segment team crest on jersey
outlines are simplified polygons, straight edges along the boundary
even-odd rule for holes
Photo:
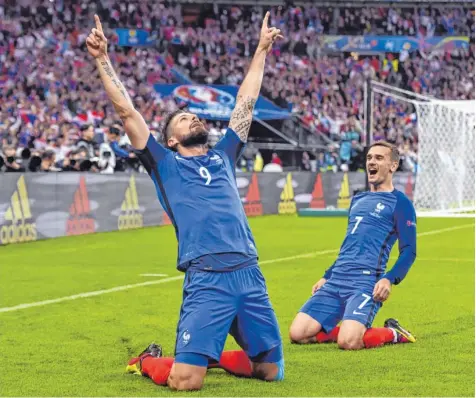
[[[185,330],[182,335],[182,342],[183,346],[185,346],[190,342],[191,336],[191,335],[188,330]]]
[[[376,207],[374,211],[369,214],[375,217],[380,218],[381,218],[380,212],[385,209],[385,205],[379,202],[376,206]]]

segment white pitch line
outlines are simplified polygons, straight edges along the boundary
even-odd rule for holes
[[[339,250],[333,249],[331,250],[327,250],[323,251],[313,252],[303,254],[287,257],[262,261],[259,261],[259,264],[262,265],[266,264],[279,262],[291,260],[302,258],[305,258],[334,253]]]
[[[182,279],[184,278],[184,275],[177,276],[163,279],[160,280],[150,281],[134,284],[120,286],[109,289],[100,290],[91,292],[83,293],[59,298],[24,304],[17,305],[12,307],[8,307],[0,308],[0,313],[4,312],[8,312],[20,310],[33,307],[43,306],[56,303],[67,301],[75,300],[80,298],[84,298],[126,290],[139,287],[151,285],[160,284]]]
[[[450,231],[462,229],[470,227],[473,227],[473,229],[475,225],[474,223],[472,224],[465,224],[458,226],[441,229],[432,231],[429,231],[417,234],[417,236],[422,237],[420,236],[425,236],[437,234]]]
[[[164,277],[169,275],[167,274],[140,274],[140,276],[149,277]]]
[[[62,297],[55,299],[47,300],[36,302],[17,305],[16,306],[0,308],[0,313],[16,311],[24,309],[52,304],[84,298],[122,291],[144,286],[159,284],[173,281],[183,279],[183,275],[173,277],[152,281],[120,286],[114,288],[90,292],[82,293],[70,296]],[[263,261],[259,264],[266,264],[296,259],[300,258],[311,257],[336,252],[336,250],[326,250],[319,252],[315,252],[293,256]]]
[[[469,262],[474,263],[476,259],[464,258],[427,258],[417,257],[415,261],[418,262],[424,261],[427,262]],[[398,259],[394,257],[393,257],[389,259],[389,262],[394,262]],[[330,256],[325,256],[325,258],[335,258],[335,256],[332,256],[328,255]]]
[[[97,291],[82,293],[74,295],[36,302],[17,305],[12,307],[8,307],[0,308],[0,313],[16,311],[29,308],[41,306],[90,297],[127,290],[139,287],[165,283],[183,279],[183,275],[173,277],[152,281],[115,287],[110,289],[106,289]],[[281,258],[267,260],[259,262],[261,265],[303,258],[318,256],[337,252],[339,250],[335,249],[308,253]],[[463,224],[463,225],[425,232],[417,234],[419,236],[426,236],[470,227],[474,227],[475,224]]]

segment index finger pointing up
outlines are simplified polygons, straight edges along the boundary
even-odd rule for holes
[[[95,14],[94,17],[96,25],[96,28],[101,32],[103,32],[102,26],[99,18],[98,15]]]
[[[268,21],[270,13],[271,12],[267,11],[263,20],[263,27],[267,28],[268,26]]]

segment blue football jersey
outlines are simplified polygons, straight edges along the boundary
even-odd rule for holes
[[[361,279],[375,282],[382,277],[386,277],[394,284],[398,284],[405,276],[416,257],[416,216],[414,208],[411,202],[402,192],[395,190],[391,192],[368,192],[360,193],[353,197],[350,205],[347,231],[337,259],[333,265],[326,271],[325,278],[352,279]],[[400,255],[396,263],[390,272],[386,273],[387,262],[392,248],[398,238]]]
[[[245,261],[250,258],[256,261],[257,255],[254,239],[252,235],[236,184],[235,171],[235,164],[242,151],[244,144],[232,129],[228,129],[224,137],[211,149],[205,155],[199,156],[185,157],[160,145],[151,135],[144,150],[138,155],[154,182],[160,202],[174,225],[178,243],[178,270],[185,271],[193,260],[220,253],[238,253],[238,262]],[[225,257],[214,256],[214,262],[225,268],[228,263]]]

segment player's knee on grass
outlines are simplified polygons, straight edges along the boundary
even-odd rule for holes
[[[282,381],[284,378],[284,359],[282,359],[276,363],[252,363],[252,373],[253,377],[265,381]]]
[[[280,381],[284,379],[284,366],[283,349],[282,345],[278,345],[280,346],[275,347],[268,351],[262,353],[257,356],[250,357],[252,368],[252,373],[253,377],[266,381]]]
[[[207,357],[199,354],[178,354],[168,380],[168,385],[171,389],[180,391],[195,390],[200,390],[202,386],[207,371],[208,359]]]
[[[309,342],[309,339],[315,337],[322,328],[320,324],[314,319],[308,315],[304,313],[298,313],[293,321],[289,331],[289,337],[292,343],[305,343]]]
[[[339,348],[346,350],[358,350],[364,348],[363,337],[367,328],[362,324],[356,321],[350,320],[345,320],[341,325],[337,341]]]
[[[364,348],[364,345],[362,340],[357,339],[353,337],[349,337],[344,339],[345,338],[338,339],[337,343],[339,347],[340,348],[344,350],[358,350]]]

